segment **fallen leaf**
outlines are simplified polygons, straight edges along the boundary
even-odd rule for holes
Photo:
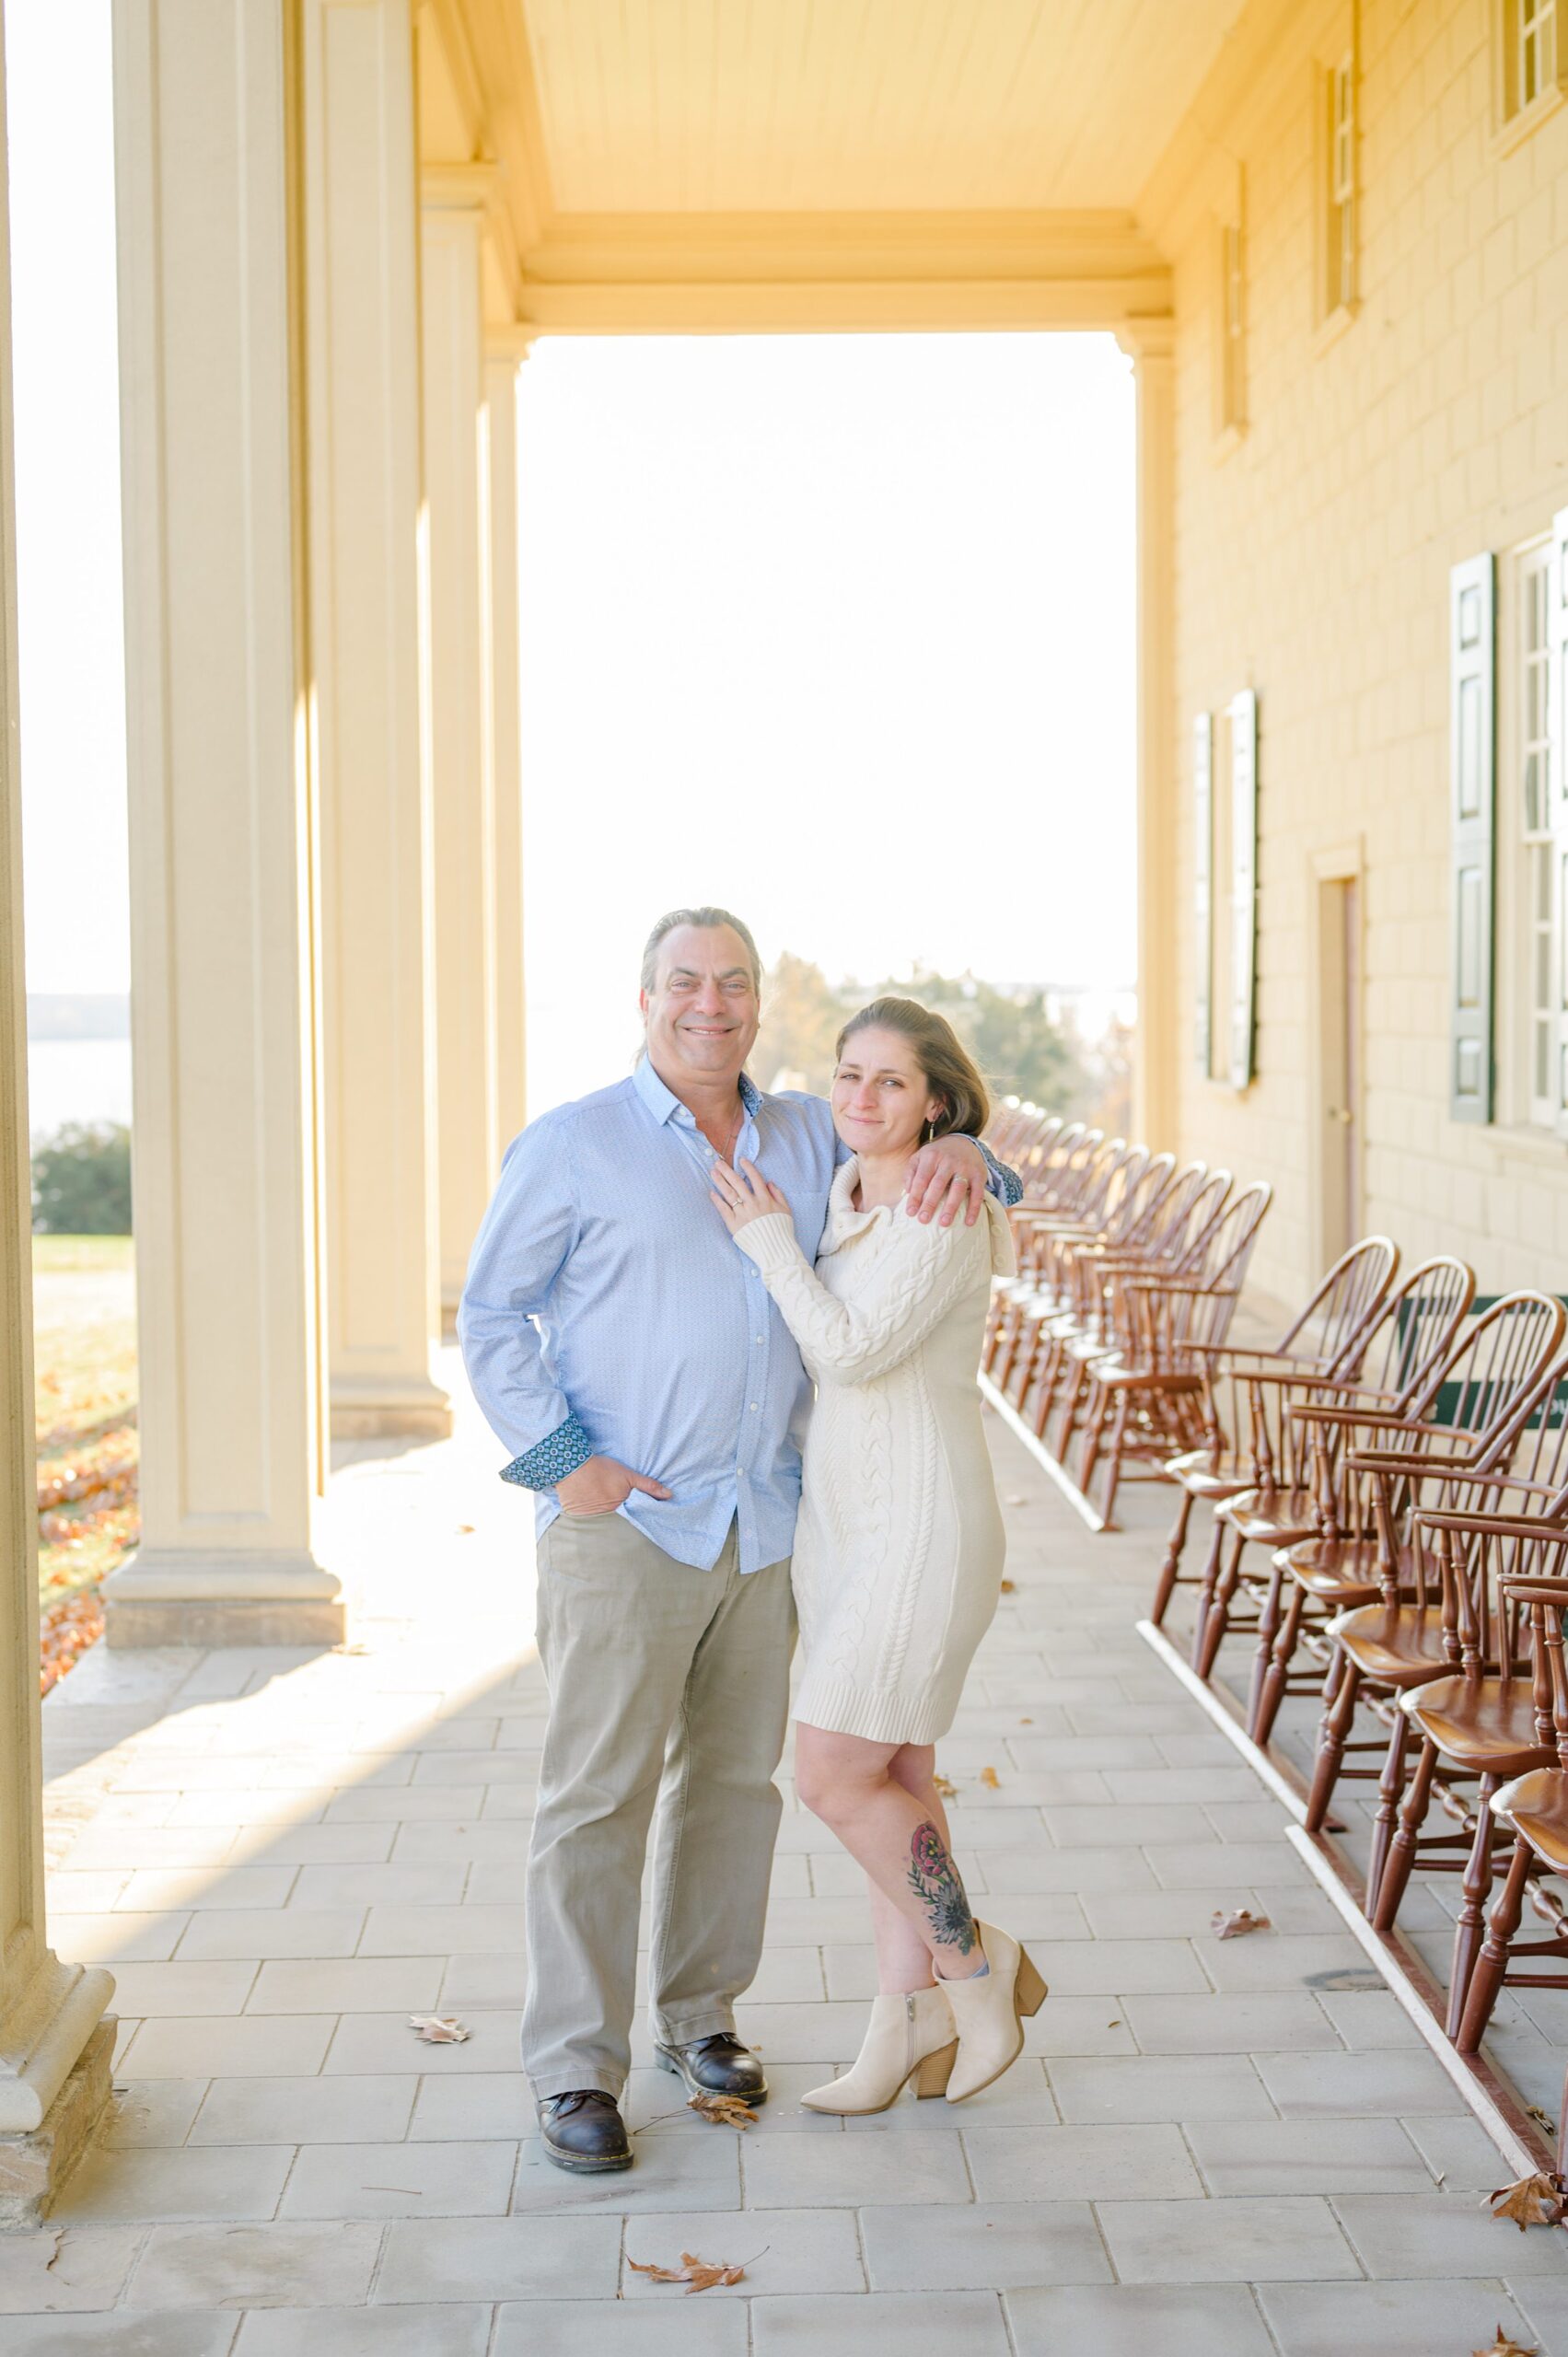
[[[424,2042],[435,2044],[466,2042],[470,2034],[456,2017],[410,2015],[408,2024]]]
[[[476,1527],[470,1524],[463,1524],[457,1527],[458,1535],[471,1535]]]
[[[1032,1716],[1022,1716],[1017,1724],[1023,1725],[1033,1724]]]
[[[645,2273],[656,2282],[686,2283],[689,2293],[703,2291],[715,2285],[733,2285],[744,2279],[745,2265],[707,2262],[690,2253],[681,2253],[681,2267],[673,2270],[653,2262],[639,2262],[628,2258],[628,2265],[635,2271]]]
[[[1245,1908],[1228,1913],[1217,1909],[1211,1917],[1211,1930],[1217,1938],[1225,1940],[1272,1928],[1270,1921],[1266,1916],[1255,1916]]]
[[[54,2247],[46,2263],[44,2271],[50,2271],[54,2268],[63,2252],[64,2229],[54,2229]]]
[[[1013,1580],[1004,1577],[1000,1583],[1000,1591],[1004,1596],[1016,1592],[1016,1584]]]
[[[1557,2124],[1551,2116],[1539,2105],[1531,2105],[1527,2107],[1528,2115],[1555,2137]]]
[[[1107,2024],[1107,2028],[1113,2028],[1121,2026],[1121,2018],[1117,2017]]]
[[[690,2096],[688,2107],[712,2124],[725,2124],[740,2130],[756,2123],[758,2116],[739,2096],[717,2092],[703,2091]]]
[[[1563,2180],[1558,2177],[1537,2171],[1485,2196],[1494,2217],[1511,2219],[1522,2233],[1533,2224],[1554,2225],[1562,2222],[1565,2202]]]
[[[1537,2349],[1526,2349],[1512,2340],[1499,2323],[1496,2328],[1496,2340],[1486,2349],[1474,2351],[1472,2357],[1540,2357]]]
[[[934,1785],[939,1795],[944,1798],[956,1798],[958,1788],[949,1779],[937,1772],[933,1779]]]
[[[981,1785],[992,1790],[1001,1790],[1000,1781],[994,1767],[987,1766],[980,1771],[979,1781]]]

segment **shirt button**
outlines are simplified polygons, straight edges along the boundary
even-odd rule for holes
[[[749,1404],[749,1412],[755,1413],[759,1412],[759,1403],[753,1402]]]

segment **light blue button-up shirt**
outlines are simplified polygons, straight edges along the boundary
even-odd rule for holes
[[[713,1152],[691,1116],[644,1058],[629,1079],[539,1117],[512,1144],[470,1259],[458,1327],[469,1378],[487,1420],[537,1494],[538,1527],[542,1533],[561,1511],[553,1491],[539,1485],[538,1466],[564,1434],[573,1442],[552,1469],[559,1478],[589,1453],[603,1453],[669,1489],[668,1502],[633,1490],[618,1511],[676,1561],[708,1569],[717,1562],[732,1521],[738,1521],[741,1571],[749,1573],[790,1555],[799,1494],[801,1446],[811,1389],[796,1344],[751,1261],[736,1248],[709,1196]],[[752,1160],[787,1197],[802,1251],[816,1260],[835,1165],[843,1155],[826,1100],[795,1093],[766,1096],[742,1076],[743,1120],[734,1156]]]

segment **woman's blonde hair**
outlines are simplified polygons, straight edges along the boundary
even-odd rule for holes
[[[953,1132],[979,1136],[991,1117],[987,1086],[967,1048],[947,1017],[913,1000],[898,996],[882,996],[853,1016],[838,1037],[834,1061],[842,1059],[847,1041],[866,1028],[886,1028],[909,1041],[926,1084],[942,1105],[929,1130],[934,1138]]]

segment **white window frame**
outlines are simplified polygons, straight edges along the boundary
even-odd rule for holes
[[[1492,0],[1494,106],[1498,146],[1504,153],[1526,137],[1562,105],[1568,93],[1568,9],[1564,0]]]
[[[1520,857],[1517,869],[1519,1039],[1522,1058],[1520,1100],[1531,1126],[1553,1132],[1558,1122],[1553,1086],[1554,1037],[1553,977],[1558,970],[1551,796],[1551,542],[1546,538],[1516,553],[1511,586],[1515,623],[1511,638],[1509,767]]]
[[[1225,443],[1242,435],[1246,427],[1246,250],[1243,221],[1239,206],[1232,216],[1220,220],[1215,244],[1216,281],[1214,360],[1215,380],[1215,435]]]
[[[1318,324],[1345,322],[1354,314],[1359,297],[1359,240],[1357,66],[1353,43],[1348,44],[1335,62],[1320,69],[1319,109],[1320,128]]]

